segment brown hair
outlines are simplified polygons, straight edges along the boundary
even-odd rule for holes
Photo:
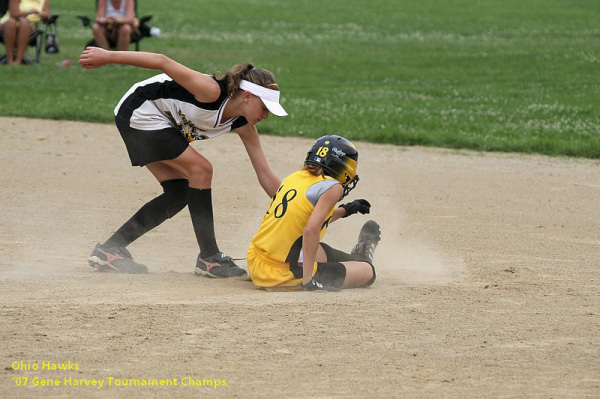
[[[228,96],[231,97],[235,96],[240,89],[240,81],[243,79],[253,83],[270,89],[280,91],[274,75],[269,70],[256,68],[250,63],[244,63],[233,66],[224,76],[217,77],[216,73],[213,73],[213,77],[218,81],[226,84]]]
[[[305,170],[307,171],[314,176],[319,176],[324,177],[325,175],[324,169],[320,167],[315,165],[309,164],[304,164],[301,170]]]

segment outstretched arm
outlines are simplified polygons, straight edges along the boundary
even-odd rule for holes
[[[279,187],[281,182],[279,178],[272,170],[269,166],[261,146],[260,141],[256,127],[248,124],[234,130],[240,137],[245,147],[260,184],[269,197],[273,197]]]
[[[195,96],[198,101],[205,102],[212,102],[217,100],[220,94],[220,89],[218,83],[208,76],[193,70],[177,62],[162,54],[145,52],[129,51],[110,51],[95,47],[87,47],[83,52],[80,58],[79,62],[83,68],[90,69],[97,68],[107,64],[121,64],[150,69],[160,70],[168,75],[174,80]]]

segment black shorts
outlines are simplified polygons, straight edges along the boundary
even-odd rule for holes
[[[115,118],[115,122],[124,142],[131,161],[132,166],[144,166],[150,163],[158,161],[169,160],[176,158],[184,152],[189,146],[188,142],[176,128],[169,128],[151,131],[141,130],[131,128],[129,119],[118,115]]]

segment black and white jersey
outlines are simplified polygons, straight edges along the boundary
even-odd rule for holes
[[[207,103],[199,102],[192,94],[166,74],[161,74],[135,84],[122,98],[114,110],[115,115],[129,119],[131,128],[146,131],[174,128],[180,131],[188,141],[201,140],[213,138],[247,124],[246,118],[240,116],[221,122],[221,117],[224,109],[229,100],[225,84],[217,81],[221,89],[221,94],[215,102]]]

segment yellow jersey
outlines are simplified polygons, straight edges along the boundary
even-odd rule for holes
[[[21,0],[19,3],[19,10],[22,12],[26,12],[30,10],[34,10],[39,12],[43,11],[45,4],[46,0]],[[29,22],[33,24],[39,23],[41,19],[39,15],[35,14],[31,14],[26,17]],[[9,13],[8,11],[0,21],[0,23],[6,22],[10,17]]]
[[[302,278],[302,269],[298,264],[302,249],[302,243],[303,231],[320,195],[326,190],[339,182],[328,176],[315,176],[305,170],[300,170],[286,177],[282,182],[271,202],[258,231],[252,240],[248,254],[248,265],[255,285],[270,286],[286,284],[300,284],[301,280],[294,282],[288,280]],[[281,269],[274,274],[264,270],[263,277],[258,279],[252,276],[255,267]],[[330,222],[334,207],[331,208],[320,232],[321,240]]]

